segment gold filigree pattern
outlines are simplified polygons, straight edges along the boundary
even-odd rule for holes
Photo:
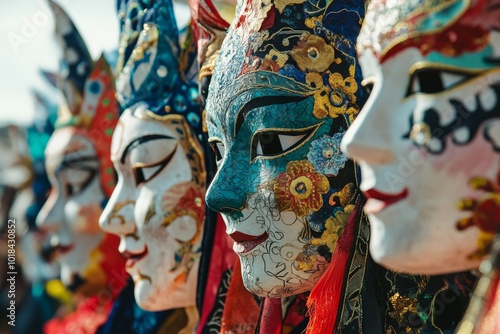
[[[135,205],[135,201],[131,200],[125,200],[125,201],[118,203],[113,207],[112,211],[108,217],[108,219],[106,222],[107,224],[111,224],[112,220],[116,218],[120,223],[122,225],[126,223],[124,216],[118,213],[122,208],[128,205]]]

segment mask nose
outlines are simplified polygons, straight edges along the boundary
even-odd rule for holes
[[[356,119],[353,124],[347,131],[343,138],[341,145],[341,150],[351,158],[363,161],[371,165],[382,164],[386,164],[391,163],[394,159],[394,155],[391,149],[391,137],[390,128],[391,120],[385,119],[384,116],[386,113],[377,109],[377,105],[369,100]]]
[[[36,223],[37,227],[46,232],[56,232],[60,230],[63,226],[64,214],[64,204],[61,198],[53,190],[49,197],[41,209],[36,218]]]
[[[241,164],[236,164],[232,158],[229,155],[220,167],[207,192],[206,197],[206,204],[213,210],[222,213],[228,213],[236,211],[241,211],[246,205],[247,196],[249,188],[247,170],[241,170]]]
[[[120,236],[135,232],[134,212],[135,200],[123,199],[120,202],[118,197],[116,201],[112,197],[106,206],[99,220],[99,224],[102,230],[108,233]]]

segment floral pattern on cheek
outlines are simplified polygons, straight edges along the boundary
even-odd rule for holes
[[[297,216],[302,217],[308,214],[311,210],[318,211],[323,205],[322,194],[328,193],[329,187],[328,179],[324,175],[316,173],[312,164],[306,160],[288,162],[286,172],[279,174],[274,184],[274,190],[279,211],[293,211]]]
[[[497,179],[493,181],[483,177],[476,177],[470,180],[470,187],[476,190],[482,190],[487,193],[478,199],[466,198],[459,202],[458,206],[460,210],[466,211],[470,211],[472,215],[459,221],[456,226],[458,230],[463,230],[473,226],[479,227],[480,233],[477,243],[477,250],[468,257],[472,259],[479,259],[487,255],[491,247],[494,236],[500,231],[500,170],[497,175]]]
[[[166,217],[162,224],[168,224],[177,217],[184,215],[188,215],[194,218],[198,222],[202,222],[204,218],[205,214],[204,191],[196,184],[192,182],[185,182],[177,185],[166,192],[162,198],[162,209]]]
[[[187,182],[176,185],[167,191],[162,197],[161,206],[165,217],[162,223],[165,227],[173,223],[174,220],[183,216],[188,216],[194,219],[196,226],[196,231],[194,235],[190,240],[186,241],[176,240],[180,243],[180,247],[176,250],[174,261],[175,259],[175,264],[171,271],[175,271],[182,267],[182,271],[176,279],[177,282],[185,282],[193,265],[200,256],[200,251],[199,247],[194,247],[201,236],[205,213],[204,190],[195,183],[191,182]]]
[[[340,169],[344,167],[348,159],[348,158],[340,149],[340,144],[345,132],[337,133],[330,137],[326,135],[312,142],[307,157],[315,169],[319,172],[328,176],[335,176],[339,173]]]

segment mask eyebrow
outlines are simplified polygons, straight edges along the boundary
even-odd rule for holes
[[[94,168],[84,165],[86,164],[81,164],[87,162],[97,161],[97,157],[93,156],[84,156],[82,157],[64,158],[63,160],[55,169],[56,172],[61,172],[63,169],[68,168],[73,168],[77,169],[90,171],[94,169]]]
[[[128,144],[125,148],[120,159],[120,163],[124,164],[127,154],[134,148],[146,142],[154,140],[165,139],[177,139],[175,138],[170,136],[164,135],[160,135],[156,134],[154,135],[148,135],[141,137],[135,139]]]
[[[252,99],[245,104],[238,112],[236,116],[235,129],[235,137],[242,126],[246,116],[251,110],[262,107],[272,105],[280,105],[290,103],[296,103],[304,100],[310,96],[292,96],[275,95],[269,96],[259,97]]]

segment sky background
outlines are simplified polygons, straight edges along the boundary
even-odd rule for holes
[[[51,97],[56,101],[60,98],[58,91],[54,89],[38,74],[41,68],[57,73],[59,59],[61,54],[54,37],[54,24],[52,14],[45,0],[23,0],[21,1],[1,1],[0,6],[1,17],[0,22],[0,125],[8,123],[27,125],[33,121],[34,113],[34,101],[31,91],[34,87]],[[117,48],[118,40],[118,21],[116,17],[115,0],[60,0],[59,2],[69,15],[83,37],[92,56],[95,60],[104,51],[111,51]],[[175,7],[179,25],[186,24],[189,18],[189,11],[186,4],[176,2]]]

